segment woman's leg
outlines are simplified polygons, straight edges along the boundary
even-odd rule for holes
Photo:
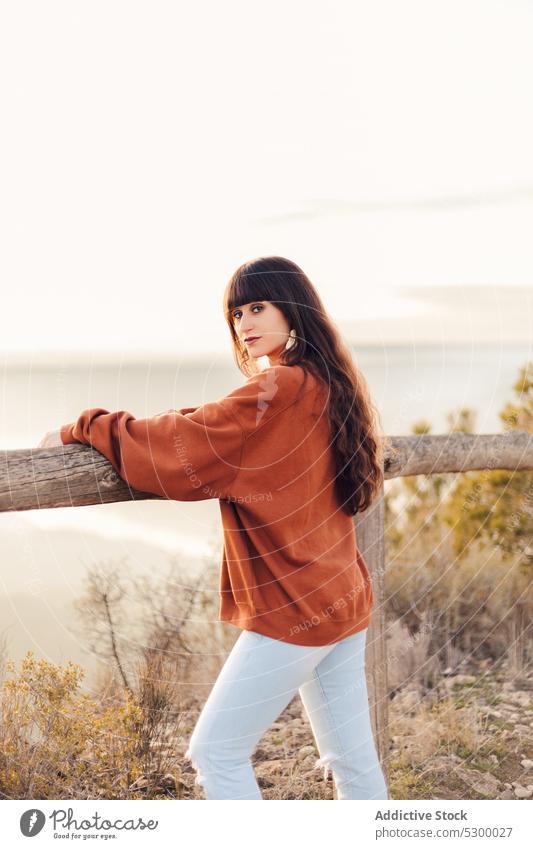
[[[185,757],[191,760],[197,772],[196,783],[203,786],[206,799],[263,799],[251,763],[251,756],[259,740],[291,700],[303,682],[310,679],[316,666],[335,648],[334,644],[316,647],[295,645],[267,637],[254,632],[243,630],[233,647],[208,697],[193,731]]]
[[[357,799],[389,799],[388,791],[376,750],[370,718],[365,672],[365,644],[367,628],[333,645],[333,650],[315,667],[312,677],[299,688],[300,695],[311,724],[316,743],[321,756],[315,766],[332,769],[338,800]]]

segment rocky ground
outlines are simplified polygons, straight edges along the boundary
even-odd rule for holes
[[[392,799],[525,799],[533,797],[533,676],[511,676],[506,668],[491,669],[489,660],[480,665],[469,669],[467,674],[450,674],[442,678],[438,686],[424,693],[417,690],[401,690],[389,703],[390,745],[387,764]],[[252,761],[264,799],[336,799],[331,775],[325,778],[323,769],[315,766],[318,755],[309,723],[298,695],[269,729],[256,749]],[[194,783],[195,773],[190,763],[182,758],[202,704],[191,704],[178,737],[173,738],[178,766],[166,780],[165,797],[204,799],[202,788]]]
[[[476,669],[470,674],[451,675],[421,700],[409,691],[400,694],[392,701],[390,711],[391,730],[390,775],[393,799],[520,799],[533,797],[533,680],[529,677],[508,678],[505,670]]]

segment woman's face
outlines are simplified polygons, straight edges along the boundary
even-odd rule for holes
[[[256,359],[267,355],[271,366],[277,362],[279,354],[284,350],[291,329],[282,311],[270,301],[253,301],[247,304],[234,308],[232,314],[236,333],[240,339],[246,346],[249,356]],[[246,341],[247,337],[259,337],[254,341]]]

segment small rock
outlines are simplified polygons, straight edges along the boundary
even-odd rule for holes
[[[522,734],[529,733],[530,729],[530,726],[528,726],[521,724],[516,724],[514,728],[516,729],[514,730]]]
[[[520,761],[521,766],[526,770],[528,770],[533,769],[533,760],[528,759],[524,759]]]
[[[507,696],[509,702],[512,702],[515,706],[517,705],[520,707],[527,708],[531,707],[531,695],[525,692],[521,691],[517,691]]]
[[[314,746],[310,745],[305,746],[301,747],[297,755],[297,761],[304,761],[309,755],[316,756],[316,751]]]
[[[453,675],[449,678],[444,678],[443,682],[445,687],[449,690],[453,687],[466,684],[476,684],[477,678],[473,675]]]
[[[482,773],[475,770],[458,769],[460,778],[472,788],[476,792],[483,796],[490,798],[495,798],[498,792],[500,781],[490,773]]]
[[[514,793],[517,798],[530,798],[533,794],[533,789],[529,789],[520,785],[515,787]]]
[[[501,800],[506,800],[515,799],[514,793],[513,793],[512,789],[506,789],[503,793],[498,796],[497,798]]]

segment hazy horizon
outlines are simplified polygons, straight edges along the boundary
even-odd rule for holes
[[[388,349],[441,347],[446,348],[468,347],[474,351],[477,347],[500,345],[504,347],[527,346],[533,350],[533,286],[493,286],[488,289],[473,287],[463,287],[458,291],[453,287],[430,287],[410,292],[406,300],[403,320],[388,315],[390,308],[384,301],[381,319],[342,320],[332,315],[334,322],[353,351],[375,348]],[[4,366],[62,364],[67,360],[73,364],[113,364],[118,360],[132,364],[149,360],[155,363],[166,363],[178,357],[189,364],[208,364],[216,361],[226,366],[233,362],[229,332],[223,318],[210,315],[217,332],[205,340],[204,346],[180,344],[178,335],[175,347],[148,345],[139,339],[140,344],[120,347],[114,347],[101,341],[96,344],[62,347],[61,340],[54,339],[53,345],[31,349],[0,347],[0,361]],[[419,306],[420,313],[409,312],[408,304]]]

